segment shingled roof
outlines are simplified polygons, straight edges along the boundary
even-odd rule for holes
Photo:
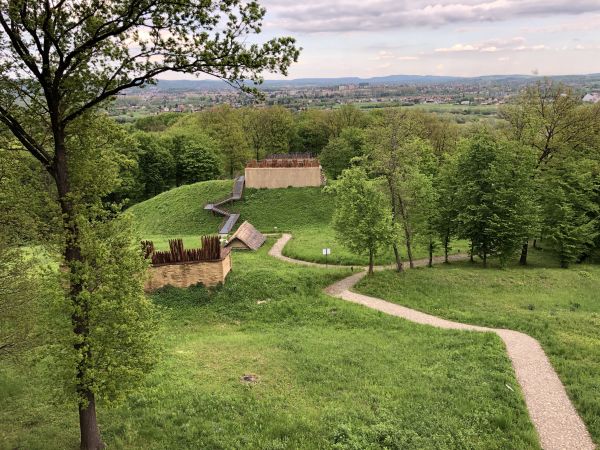
[[[265,243],[266,237],[254,228],[255,227],[246,220],[231,237],[226,245],[229,246],[236,240],[239,240],[241,242],[251,250],[257,250]]]

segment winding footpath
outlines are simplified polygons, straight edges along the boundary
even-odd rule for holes
[[[546,450],[592,450],[596,448],[586,428],[567,395],[565,389],[538,341],[523,333],[510,330],[484,327],[450,321],[440,318],[376,298],[352,292],[351,289],[367,274],[362,266],[360,271],[327,287],[324,291],[329,295],[417,323],[445,329],[449,329],[496,333],[503,341],[515,372],[517,380],[520,384],[531,419],[538,433],[542,448]],[[284,234],[269,251],[269,255],[287,262],[309,266],[325,268],[325,265],[298,260],[283,256],[282,250],[292,237],[290,234]],[[418,267],[426,265],[427,260],[414,261]],[[464,255],[454,255],[452,260],[464,259]],[[390,266],[378,266],[376,270],[382,270]],[[442,258],[436,258],[435,262],[440,262]]]

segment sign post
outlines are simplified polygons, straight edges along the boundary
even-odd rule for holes
[[[326,269],[328,266],[328,256],[329,254],[330,256],[331,250],[330,248],[324,248],[322,251],[323,255],[327,256],[326,257]]]

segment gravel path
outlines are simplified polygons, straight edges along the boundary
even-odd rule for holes
[[[455,322],[443,319],[389,302],[350,291],[366,274],[363,267],[360,271],[331,285],[324,290],[327,294],[417,323],[441,328],[496,333],[504,342],[518,381],[522,389],[532,422],[536,428],[543,450],[592,450],[596,448],[584,424],[570,401],[562,384],[539,343],[531,337],[523,333],[510,330],[483,327]],[[292,236],[285,233],[269,250],[269,255],[288,262],[310,266],[326,268],[324,265],[297,260],[282,255],[282,250]],[[425,265],[427,261],[419,260],[416,265],[420,266]],[[455,255],[452,259],[464,259],[464,255]],[[378,271],[390,266],[377,266]]]

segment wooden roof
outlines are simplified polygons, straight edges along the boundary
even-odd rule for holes
[[[253,250],[257,250],[265,243],[266,237],[254,228],[255,227],[246,220],[231,237],[227,245],[228,246],[237,239],[247,246],[249,248]]]

